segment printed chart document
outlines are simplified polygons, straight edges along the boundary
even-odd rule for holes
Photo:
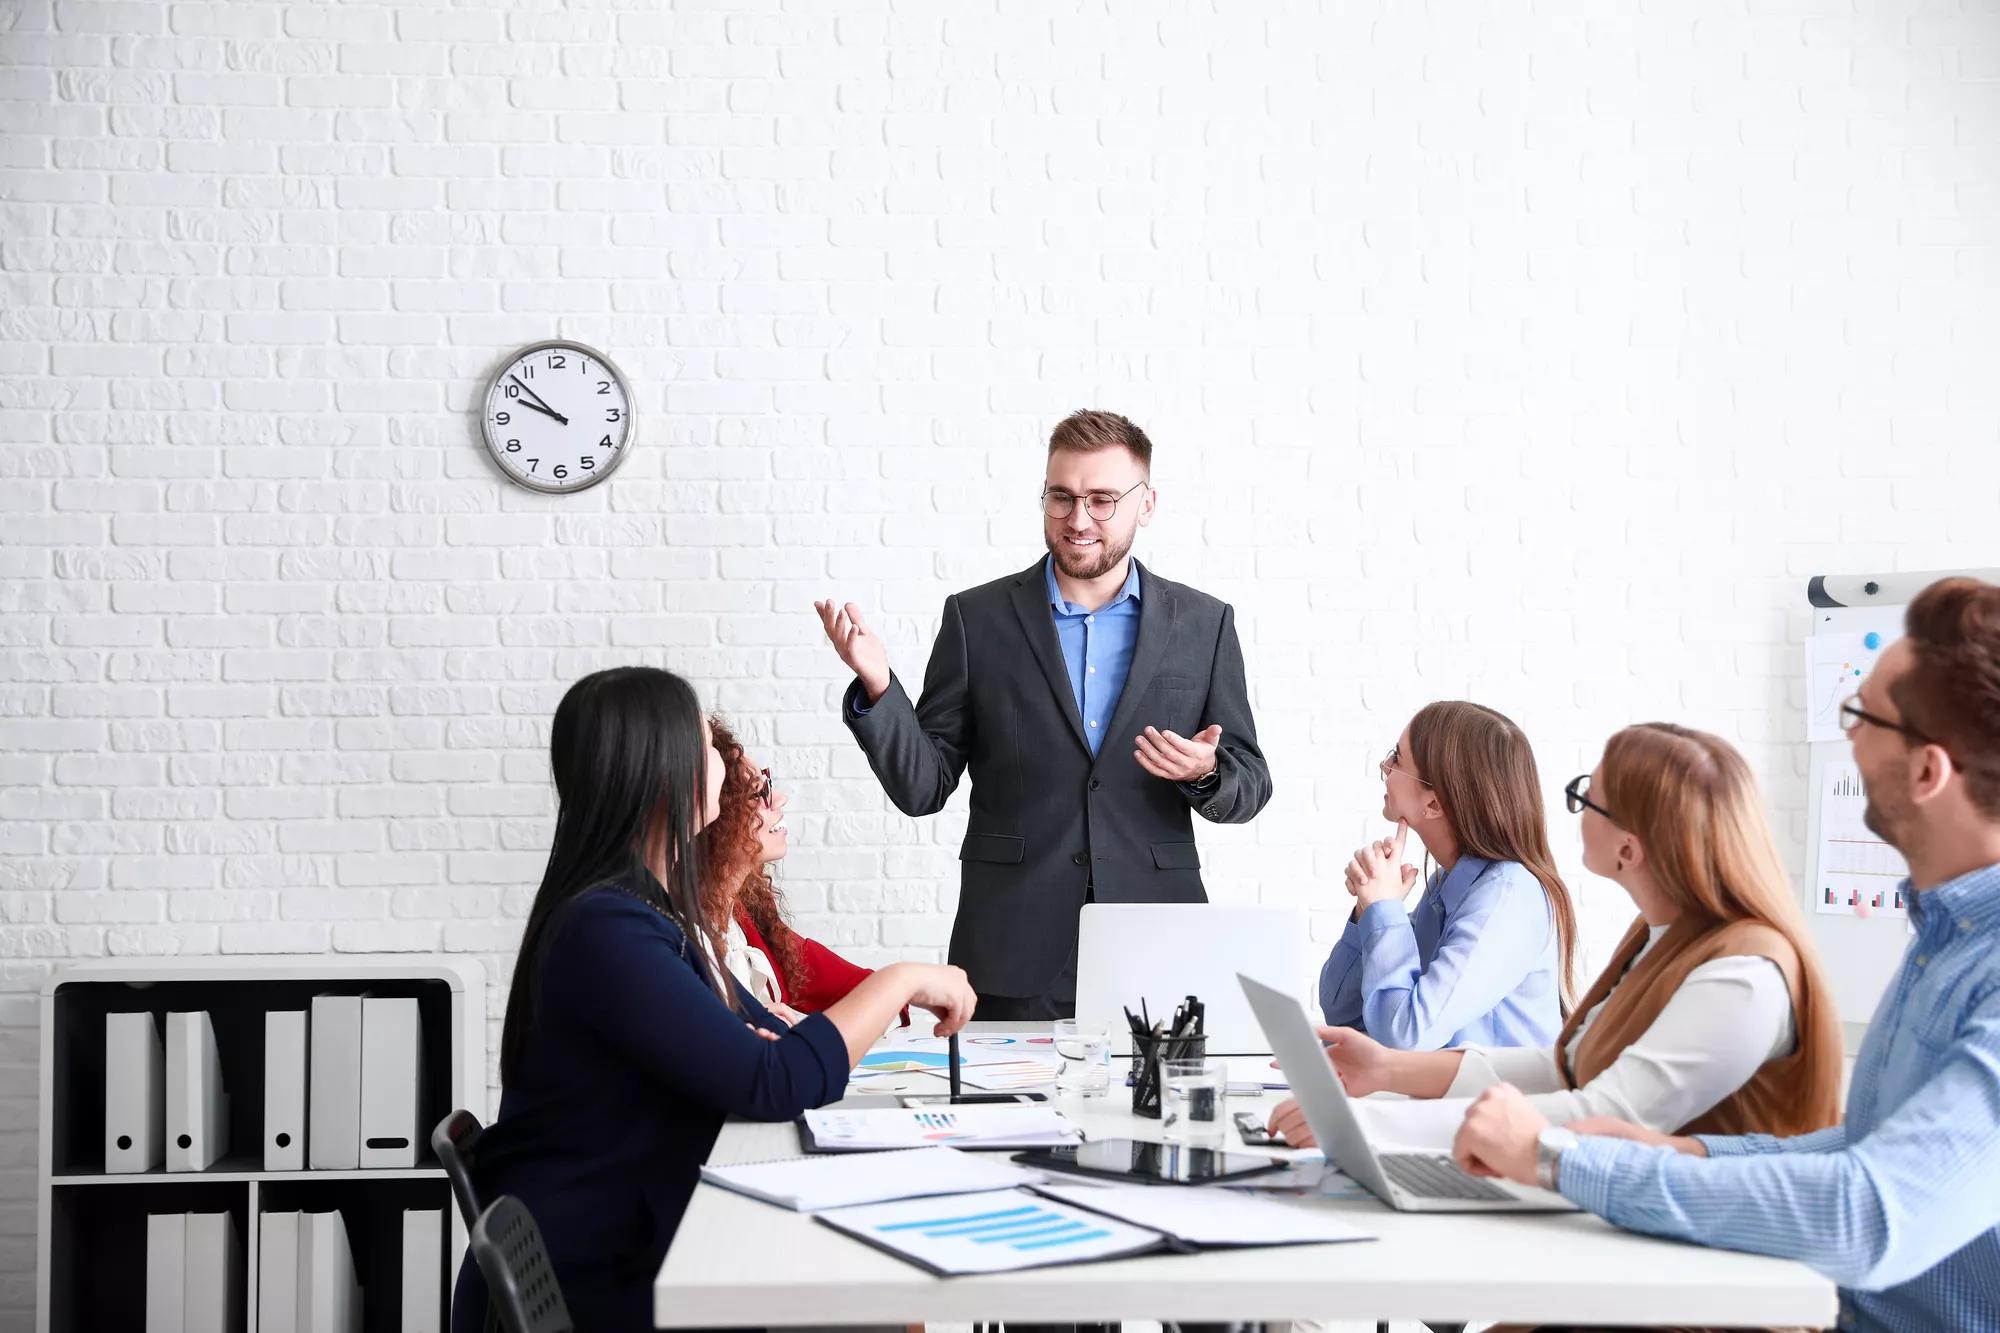
[[[1158,1233],[1017,1189],[844,1208],[818,1214],[816,1220],[941,1276],[998,1272],[1126,1257],[1162,1248],[1166,1240]]]
[[[1019,1091],[1045,1088],[1053,1084],[1059,1060],[1051,1035],[1045,1032],[985,1032],[960,1036],[962,1084],[985,1091]],[[949,1077],[948,1039],[915,1035],[899,1030],[884,1037],[856,1065],[851,1078],[860,1080],[873,1075],[923,1073]]]
[[[1038,1178],[1037,1174],[1011,1163],[939,1146],[866,1154],[812,1157],[738,1165],[700,1168],[703,1180],[792,1210],[809,1212],[916,1197],[1007,1189]]]
[[[1028,1148],[1080,1143],[1082,1135],[1059,1113],[1044,1106],[1015,1104],[845,1110],[826,1108],[808,1111],[802,1121],[809,1139],[808,1149],[817,1152],[872,1151],[943,1144],[964,1148]]]

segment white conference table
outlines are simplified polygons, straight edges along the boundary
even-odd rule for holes
[[[1412,1214],[1395,1212],[1370,1199],[1311,1200],[1379,1238],[1357,1243],[1167,1255],[977,1277],[939,1278],[792,1211],[701,1183],[655,1280],[655,1322],[659,1327],[901,1325],[924,1322],[1023,1322],[1397,1320],[1830,1327],[1838,1314],[1835,1285],[1799,1263],[1641,1237],[1584,1214]],[[1115,1082],[1109,1098],[1055,1103],[1091,1138],[1159,1139],[1159,1122],[1131,1115],[1128,1090]],[[794,1125],[730,1121],[708,1159],[718,1165],[800,1156]],[[942,1079],[914,1075],[873,1077],[850,1085],[850,1094],[944,1091]],[[1229,1110],[1271,1107],[1285,1094],[1229,1098]]]

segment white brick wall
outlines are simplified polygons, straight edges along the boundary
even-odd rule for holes
[[[545,722],[568,681],[610,662],[672,664],[742,725],[794,796],[790,895],[809,928],[868,961],[941,946],[955,895],[954,816],[913,824],[888,809],[833,714],[838,677],[808,602],[835,593],[869,607],[915,678],[945,593],[1024,565],[1036,550],[1040,444],[1054,418],[1081,404],[1127,411],[1154,434],[1163,507],[1141,553],[1237,605],[1279,795],[1254,826],[1205,833],[1217,895],[1337,905],[1337,866],[1373,824],[1375,759],[1420,702],[1467,695],[1509,710],[1532,732],[1552,794],[1619,724],[1663,716],[1721,730],[1746,746],[1793,845],[1803,839],[1799,655],[1803,579],[1818,570],[2000,563],[1994,525],[2000,478],[2000,17],[1982,3],[1501,4],[1424,16],[1404,4],[938,6],[223,3],[0,0],[0,1312],[0,1327],[25,1327],[31,1302],[36,984],[62,960],[111,952],[467,950],[503,979],[548,834]],[[475,444],[468,410],[504,351],[555,334],[598,344],[623,363],[643,410],[635,456],[602,488],[552,500],[508,487]],[[1629,913],[1614,886],[1579,880],[1589,942],[1599,954]],[[1558,846],[1579,878],[1572,821],[1555,812]]]

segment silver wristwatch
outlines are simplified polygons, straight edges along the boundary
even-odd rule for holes
[[[1540,1131],[1536,1143],[1536,1181],[1541,1188],[1552,1192],[1557,1190],[1557,1171],[1561,1153],[1577,1144],[1578,1136],[1566,1127],[1551,1126]]]

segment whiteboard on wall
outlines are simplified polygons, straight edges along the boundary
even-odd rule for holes
[[[1909,936],[1908,913],[1900,891],[1906,868],[1900,855],[1864,826],[1861,816],[1865,800],[1847,739],[1838,726],[1838,705],[1851,695],[1881,649],[1901,636],[1904,606],[1815,608],[1805,651],[1807,733],[1809,750],[1806,876],[1802,886],[1803,908],[1828,973],[1843,1023],[1868,1023],[1904,952]]]

